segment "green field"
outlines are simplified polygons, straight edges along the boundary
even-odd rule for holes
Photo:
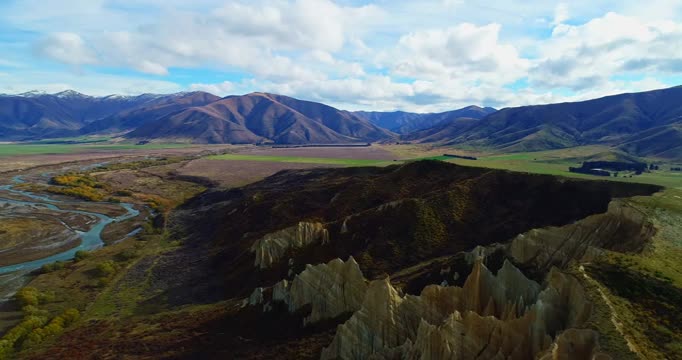
[[[0,144],[0,157],[26,155],[40,155],[55,154],[82,153],[102,151],[131,150],[150,150],[172,148],[181,148],[189,146],[189,144],[152,144],[136,145],[131,143],[121,144],[51,144],[29,143],[14,143],[10,144]]]
[[[275,162],[292,163],[300,163],[323,164],[349,166],[368,166],[385,164],[390,162],[383,160],[359,159],[337,158],[325,158],[307,157],[285,156],[253,155],[237,154],[224,154],[206,157],[206,159],[215,160],[251,161]]]
[[[603,147],[594,147],[590,146],[567,149],[536,152],[516,153],[478,157],[478,160],[470,160],[438,156],[422,158],[417,159],[429,159],[440,160],[467,166],[481,167],[533,173],[553,175],[594,180],[605,180],[654,184],[672,188],[682,188],[682,172],[670,172],[669,168],[672,163],[667,164],[659,160],[643,159],[641,160],[648,163],[654,162],[661,164],[661,170],[630,177],[605,177],[574,173],[568,171],[569,166],[575,167],[580,166],[582,159],[603,151]]]

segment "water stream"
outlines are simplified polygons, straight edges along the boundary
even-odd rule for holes
[[[126,214],[113,218],[103,214],[94,212],[77,210],[61,209],[59,204],[76,204],[80,202],[68,202],[62,201],[20,190],[14,188],[15,184],[20,184],[25,182],[21,176],[15,176],[12,180],[14,184],[8,185],[0,186],[0,190],[4,190],[16,194],[17,194],[35,201],[25,201],[3,198],[0,195],[0,205],[7,204],[35,207],[42,207],[56,212],[69,213],[74,213],[93,216],[99,221],[87,231],[75,231],[81,238],[80,245],[65,251],[40,259],[0,267],[0,274],[4,274],[17,271],[26,272],[39,268],[46,264],[52,263],[56,261],[64,261],[72,259],[77,251],[82,250],[92,250],[103,246],[104,242],[102,241],[101,234],[104,229],[109,223],[123,221],[135,217],[139,215],[139,211],[134,208],[132,204],[126,203],[122,203],[118,204],[126,210]]]

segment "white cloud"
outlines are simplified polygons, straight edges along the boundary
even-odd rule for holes
[[[181,86],[170,81],[154,80],[133,77],[87,73],[88,74],[76,74],[68,72],[24,71],[7,74],[0,83],[0,93],[16,94],[38,89],[50,93],[71,89],[87,94],[103,96],[112,94],[133,95],[144,93],[172,93],[184,90]]]
[[[161,21],[142,26],[138,29],[95,34],[88,36],[85,42],[76,34],[54,33],[40,44],[40,53],[52,59],[68,64],[96,63],[103,65],[129,67],[141,72],[157,75],[166,75],[169,67],[194,67],[199,66],[223,69],[239,69],[264,78],[312,79],[325,77],[314,67],[319,64],[299,64],[300,53],[326,53],[329,59],[321,62],[321,66],[330,65],[347,73],[363,73],[358,65],[333,59],[331,53],[340,51],[350,42],[356,44],[366,25],[381,16],[381,12],[376,6],[345,7],[328,0],[296,0],[269,2],[230,2],[214,10],[198,12],[173,11],[163,16]],[[97,58],[87,50],[86,44],[96,50]]]
[[[78,65],[91,64],[96,62],[95,54],[88,48],[83,40],[77,33],[57,32],[49,35],[37,44],[36,51],[42,55],[66,64],[73,65]]]
[[[208,92],[215,95],[224,96],[232,94],[235,89],[235,84],[229,81],[225,81],[220,83],[214,84],[208,84],[196,83],[189,86],[190,90],[197,91],[203,91]]]
[[[18,62],[4,59],[0,58],[0,67],[4,67],[19,68],[26,66],[25,65]]]
[[[513,81],[525,75],[528,64],[528,60],[521,58],[513,45],[499,42],[500,25],[494,23],[482,26],[465,23],[452,27],[442,29],[419,31],[411,33],[400,38],[398,46],[391,58],[397,60],[393,65],[393,70],[397,75],[421,79],[439,79],[444,77],[450,79],[457,79],[462,82],[488,82],[503,83]]]
[[[578,25],[559,24],[554,29],[551,38],[540,45],[541,57],[530,72],[530,77],[532,84],[549,88],[554,87],[565,87],[578,91],[601,86],[609,81],[612,76],[637,73],[654,74],[682,74],[682,61],[680,57],[682,46],[682,24],[670,21],[644,21],[633,17],[612,13],[608,13],[602,17],[593,19],[584,24]]]
[[[554,16],[553,25],[557,25],[565,22],[565,21],[569,19],[569,16],[568,7],[566,3],[561,3],[556,6],[554,13]]]

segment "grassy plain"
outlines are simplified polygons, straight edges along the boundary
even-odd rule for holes
[[[56,144],[34,143],[13,143],[9,144],[0,144],[0,157],[8,156],[27,155],[59,154],[76,153],[101,152],[123,150],[152,150],[189,147],[191,145],[185,144],[152,144],[136,145],[131,143],[109,144],[94,144],[90,143],[86,144],[78,144],[60,143]]]
[[[592,180],[607,180],[627,182],[656,184],[669,188],[682,188],[682,172],[670,172],[670,165],[678,165],[678,162],[673,162],[656,159],[639,159],[643,162],[661,164],[659,170],[629,177],[602,177],[568,172],[568,166],[578,167],[584,161],[608,152],[608,148],[601,146],[588,146],[565,149],[534,152],[527,152],[504,154],[479,153],[477,160],[472,160],[443,157],[442,153],[451,153],[465,155],[471,155],[471,153],[446,148],[434,149],[414,146],[410,148],[398,150],[403,157],[410,157],[414,160],[431,159],[445,161],[465,166],[480,167],[559,176]]]
[[[207,157],[207,159],[212,160],[252,161],[272,162],[291,163],[299,163],[322,164],[329,165],[352,166],[370,166],[391,163],[384,160],[364,159],[340,158],[326,158],[314,157],[292,156],[259,155],[240,154],[224,154],[220,155],[215,155]]]

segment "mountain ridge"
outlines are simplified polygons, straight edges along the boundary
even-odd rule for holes
[[[222,97],[199,91],[163,95],[145,94],[134,96],[111,95],[96,97],[69,90],[53,94],[34,91],[16,95],[0,95],[0,139],[14,141],[88,135],[112,135],[141,140],[178,140],[203,143],[339,144],[395,140],[449,146],[464,146],[504,152],[536,151],[597,144],[608,146],[631,155],[670,158],[682,158],[682,85],[665,89],[612,95],[586,101],[512,107],[497,110],[473,105],[446,112],[421,114],[401,111],[387,112],[352,111],[340,110],[325,104],[264,92]]]
[[[280,95],[261,93],[252,93],[239,96],[228,96],[201,107],[192,107],[160,118],[127,134],[126,137],[147,139],[164,138],[182,138],[188,136],[195,142],[212,143],[250,143],[271,142],[280,144],[325,143],[346,143],[374,141],[391,138],[396,136],[389,131],[378,127],[350,113],[323,104],[300,100]]]
[[[434,113],[416,113],[400,111],[386,112],[358,111],[354,112],[356,115],[363,117],[377,125],[403,135],[437,126],[441,123],[447,121],[451,121],[458,118],[467,118],[480,119],[498,110],[490,107],[480,107],[476,105],[471,105],[458,109],[449,111]]]
[[[617,94],[591,100],[542,105],[535,105],[505,108],[486,116],[475,122],[449,129],[448,137],[429,139],[434,131],[423,134],[415,133],[409,134],[406,139],[416,142],[436,142],[442,145],[470,146],[490,149],[503,152],[537,151],[598,144],[611,146],[637,156],[653,156],[667,158],[676,158],[682,156],[682,134],[679,129],[682,122],[682,85],[670,88],[634,93]],[[652,135],[660,141],[652,140]],[[649,141],[641,140],[649,137]]]

